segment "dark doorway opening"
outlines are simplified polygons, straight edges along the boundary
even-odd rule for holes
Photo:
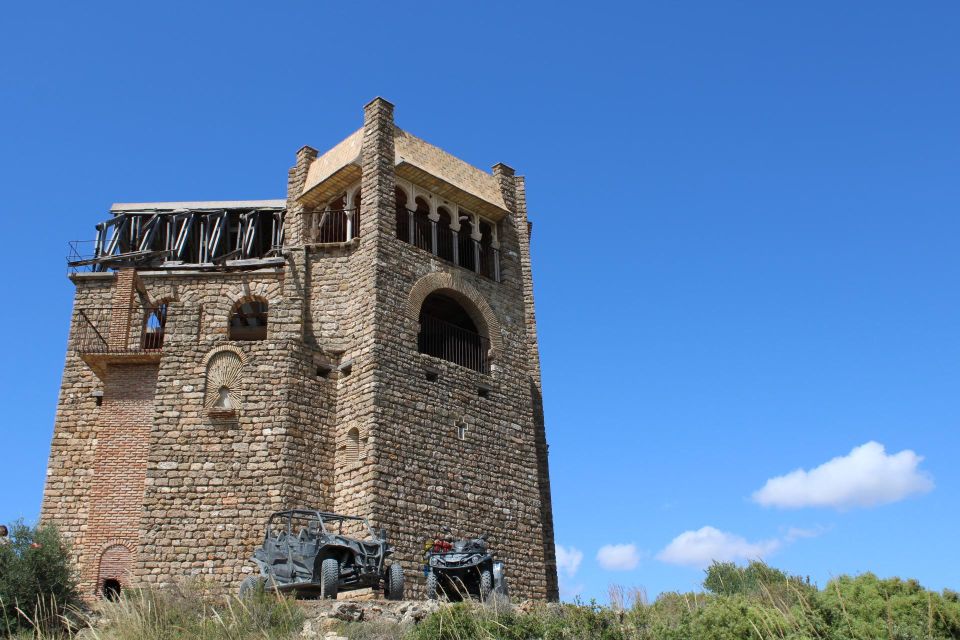
[[[103,583],[101,591],[104,598],[110,601],[116,601],[119,599],[121,592],[121,585],[119,581],[115,579],[106,579]]]

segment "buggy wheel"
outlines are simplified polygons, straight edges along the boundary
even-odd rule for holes
[[[493,588],[493,576],[491,570],[486,569],[481,572],[480,581],[480,595],[481,601],[485,601],[489,598]]]
[[[426,595],[429,600],[437,599],[438,595],[438,578],[436,572],[430,571],[426,577]]]
[[[321,597],[327,599],[336,599],[338,591],[340,573],[339,562],[334,558],[324,559],[321,565]]]
[[[242,600],[252,596],[263,588],[264,580],[261,576],[247,576],[241,583],[239,590],[239,596]]]
[[[386,578],[387,596],[388,600],[402,600],[404,593],[404,576],[402,568],[399,563],[392,563],[388,569]]]

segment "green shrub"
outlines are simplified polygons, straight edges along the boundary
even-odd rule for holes
[[[2,610],[2,630],[11,635],[24,630],[37,630],[47,633],[54,633],[63,626],[65,613],[80,604],[76,576],[70,562],[68,550],[62,541],[57,530],[51,526],[30,527],[19,521],[11,526],[10,544],[0,545],[0,606]]]
[[[924,589],[916,580],[881,579],[869,572],[856,577],[842,576],[829,582],[817,598],[820,611],[839,637],[868,640],[879,638],[894,640],[960,638],[960,603],[953,592],[945,591],[943,595]]]

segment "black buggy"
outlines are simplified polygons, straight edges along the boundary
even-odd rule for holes
[[[451,600],[462,600],[473,596],[485,601],[494,593],[508,595],[503,563],[495,560],[487,546],[487,533],[473,539],[454,539],[449,528],[443,526],[446,536],[436,538],[429,546],[425,554],[426,590],[428,599],[435,599],[441,594]]]
[[[248,576],[240,585],[240,596],[244,597],[263,586],[299,595],[335,599],[339,591],[369,588],[381,590],[388,599],[399,600],[403,598],[404,580],[402,568],[398,563],[385,563],[393,550],[387,543],[385,530],[374,531],[366,519],[306,509],[275,512],[268,520],[263,544],[254,553],[252,560],[258,567],[260,576]]]

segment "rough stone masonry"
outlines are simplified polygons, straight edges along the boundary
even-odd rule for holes
[[[99,226],[95,252],[72,277],[76,294],[43,500],[42,521],[57,525],[73,547],[87,598],[119,586],[158,585],[197,575],[232,591],[253,568],[248,559],[263,537],[265,518],[275,510],[309,507],[367,517],[375,527],[385,527],[413,594],[421,593],[423,542],[447,524],[466,536],[489,532],[491,546],[506,564],[511,591],[520,598],[557,599],[557,577],[533,296],[524,180],[502,163],[485,173],[394,126],[392,104],[378,97],[365,107],[363,127],[324,155],[303,146],[288,174],[287,200],[114,204],[111,220]]]

